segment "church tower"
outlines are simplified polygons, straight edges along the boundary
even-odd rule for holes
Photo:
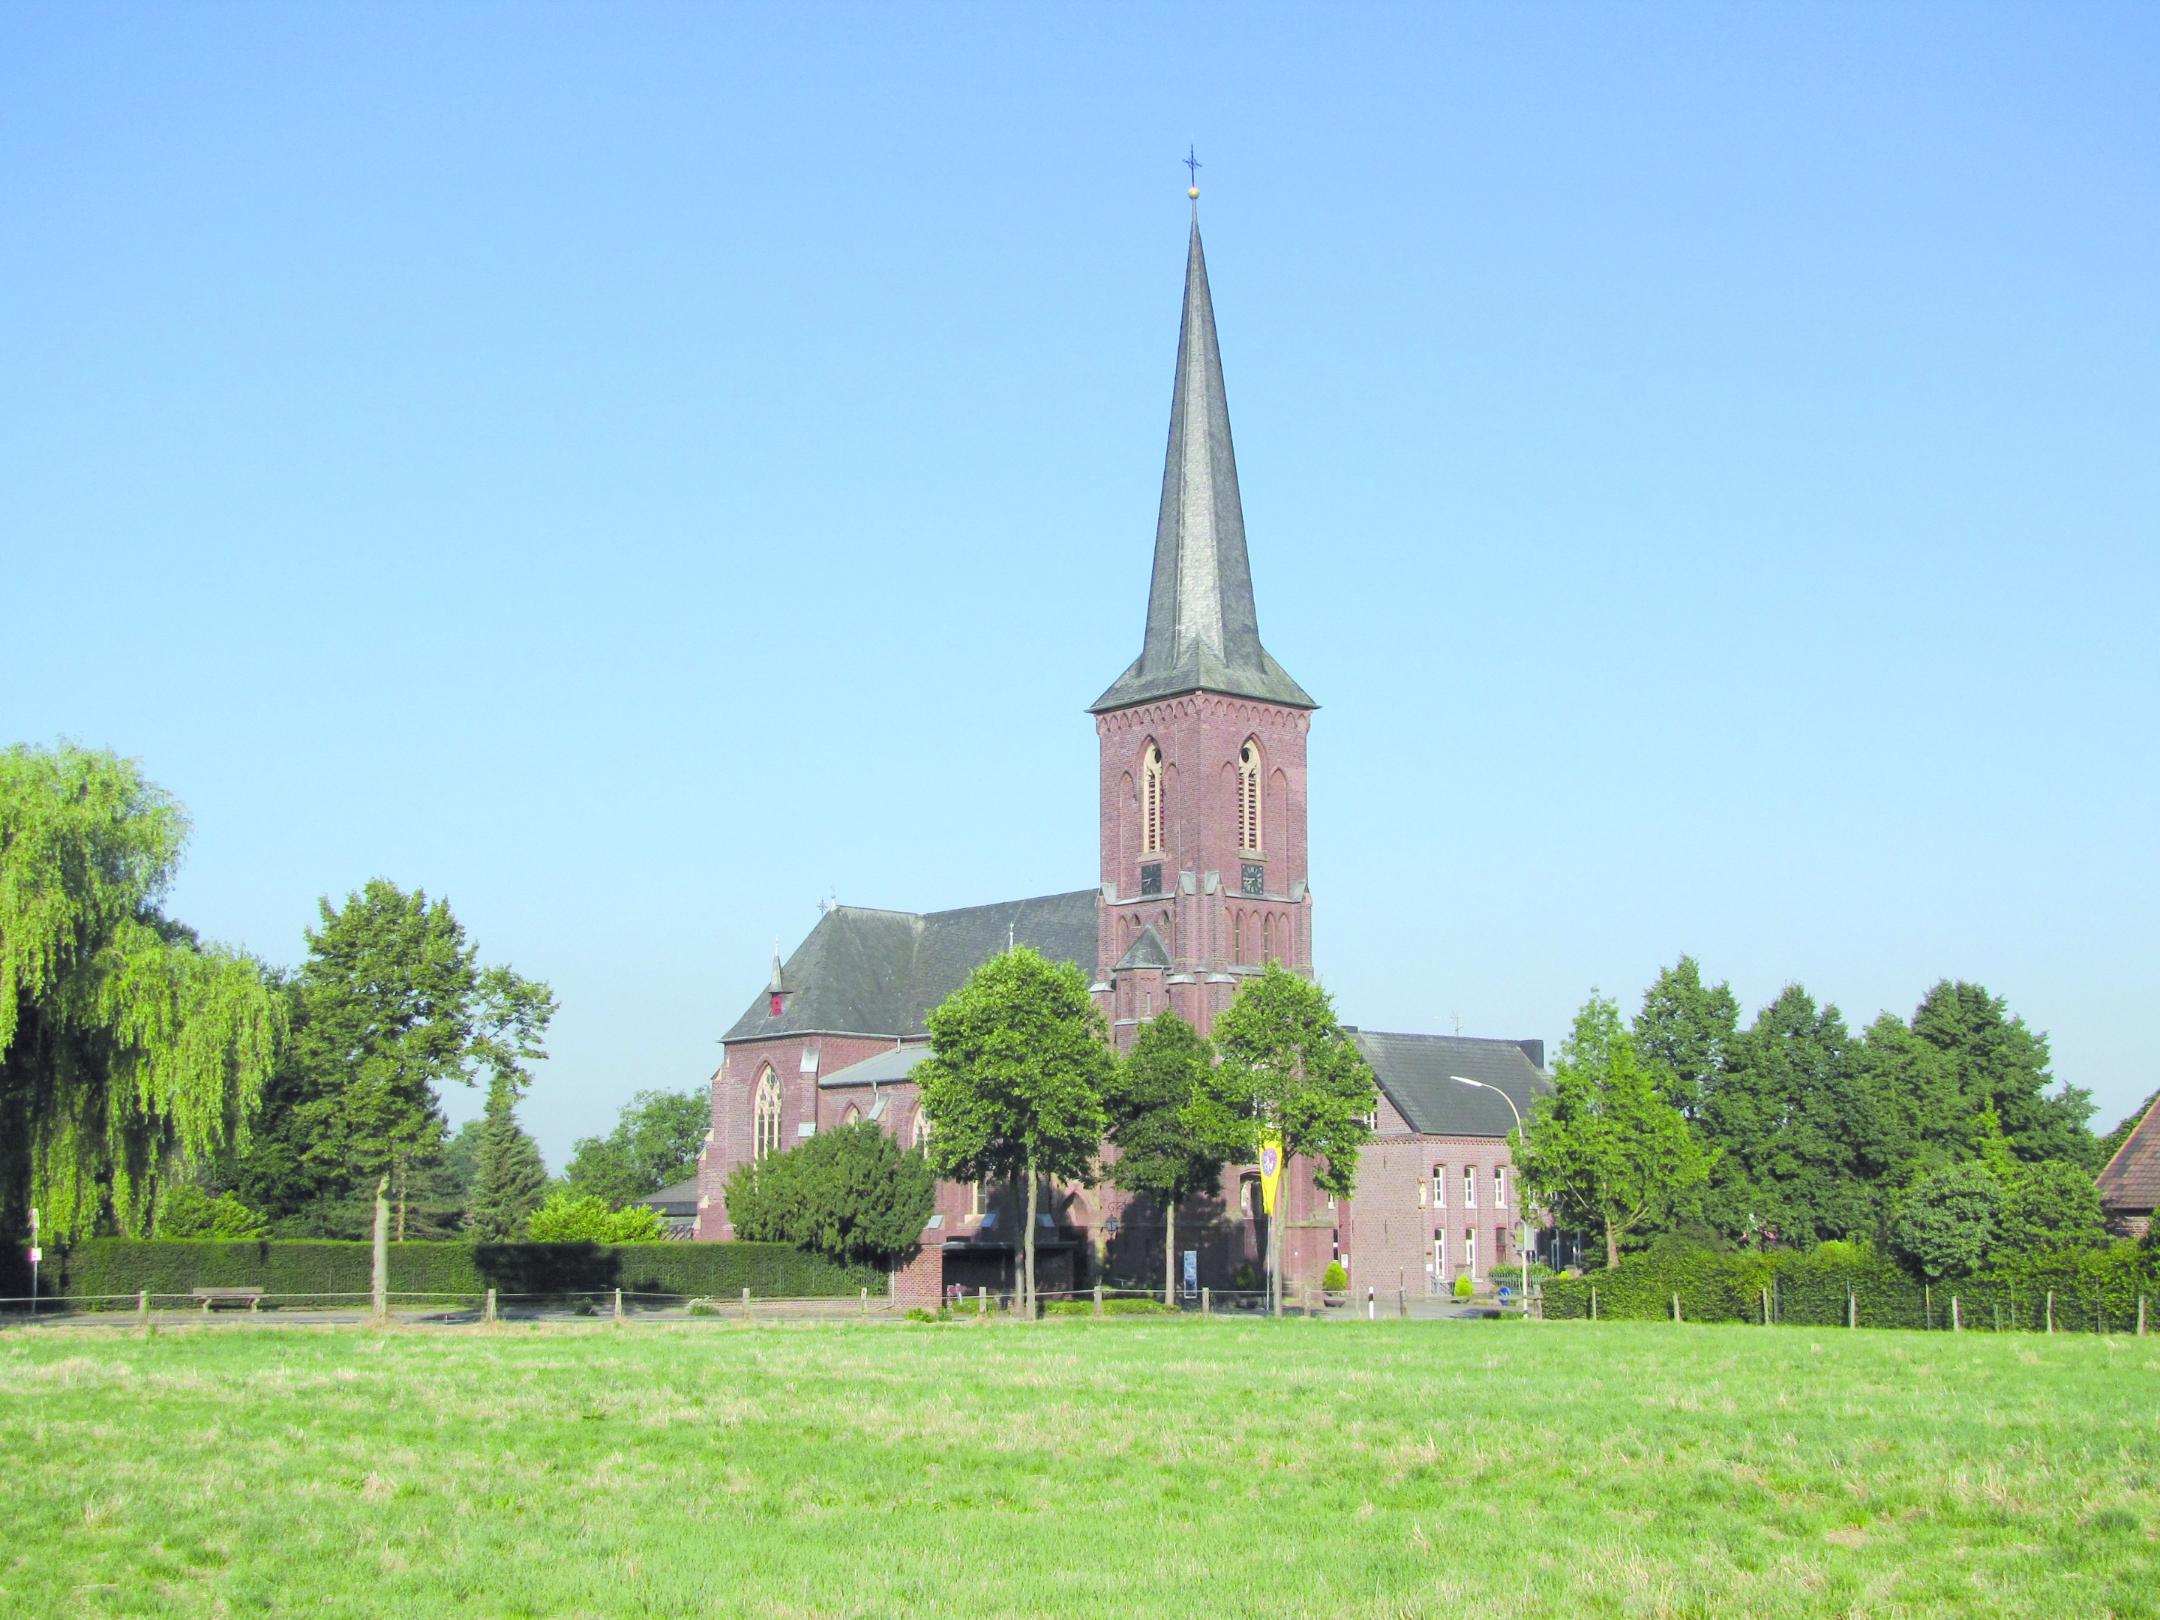
[[[1312,958],[1306,843],[1306,738],[1314,702],[1260,643],[1215,321],[1195,208],[1190,240],[1170,423],[1143,647],[1139,657],[1094,704],[1100,751],[1100,876],[1096,996],[1123,1047],[1137,1024],[1168,1006],[1205,1033],[1245,977],[1272,961],[1309,975]]]

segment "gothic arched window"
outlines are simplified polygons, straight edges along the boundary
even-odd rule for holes
[[[1241,747],[1237,770],[1239,846],[1242,852],[1258,854],[1263,850],[1261,784],[1262,764],[1259,746],[1255,738],[1248,738]]]
[[[761,1071],[756,1087],[753,1110],[753,1161],[759,1160],[779,1150],[781,1135],[781,1091],[773,1069],[768,1065]]]
[[[1164,771],[1162,753],[1151,739],[1144,750],[1142,766],[1142,828],[1144,853],[1157,853],[1163,849],[1164,817]]]
[[[912,1146],[917,1149],[926,1150],[931,1136],[931,1123],[926,1112],[918,1111],[913,1127]]]
[[[1231,959],[1233,963],[1243,962],[1243,931],[1244,915],[1241,910],[1233,910],[1231,920]]]
[[[1263,965],[1275,959],[1274,944],[1273,913],[1265,913],[1262,922],[1262,951],[1261,958]]]
[[[844,1112],[840,1122],[843,1127],[859,1123],[861,1119],[860,1109],[855,1104],[850,1104]]]

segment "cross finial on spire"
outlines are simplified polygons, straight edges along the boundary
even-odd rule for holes
[[[1196,201],[1199,194],[1197,183],[1197,169],[1203,165],[1197,160],[1193,146],[1189,144],[1187,159],[1181,161],[1188,167],[1190,184],[1188,190],[1188,197]]]

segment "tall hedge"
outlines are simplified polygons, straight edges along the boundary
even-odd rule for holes
[[[2140,1294],[2160,1326],[2160,1254],[2127,1243],[2103,1250],[2082,1249],[2016,1256],[1965,1279],[1926,1286],[1884,1259],[1822,1259],[1809,1254],[1652,1250],[1617,1269],[1543,1283],[1545,1315],[1552,1319],[1587,1318],[1594,1288],[1599,1318],[1670,1319],[1675,1294],[1686,1321],[1760,1323],[1768,1289],[1771,1320],[1795,1325],[1844,1326],[1849,1290],[1861,1326],[1936,1329],[1950,1328],[1953,1296],[1967,1330],[2044,1328],[2052,1291],[2056,1331],[2120,1331],[2134,1325]]]
[[[505,1295],[561,1295],[623,1289],[626,1293],[735,1297],[747,1286],[756,1298],[852,1297],[864,1286],[883,1294],[886,1276],[872,1267],[848,1266],[785,1244],[677,1242],[613,1245],[579,1243],[480,1245],[452,1242],[410,1242],[389,1247],[389,1287],[393,1293],[475,1296],[492,1286]],[[272,1295],[366,1295],[371,1287],[371,1244],[334,1241],[150,1241],[91,1238],[60,1253],[45,1282],[49,1292],[79,1298],[136,1294],[185,1295],[195,1287],[257,1287]]]

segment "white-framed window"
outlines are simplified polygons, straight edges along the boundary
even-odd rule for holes
[[[1238,806],[1240,850],[1255,855],[1263,853],[1261,813],[1261,756],[1257,739],[1249,737],[1241,747],[1238,764]]]
[[[762,1068],[756,1087],[753,1110],[753,1160],[758,1161],[780,1149],[782,1100],[779,1084],[771,1065]]]
[[[1506,1201],[1505,1167],[1496,1165],[1493,1174],[1493,1202],[1495,1209],[1503,1206]]]
[[[1432,1169],[1431,1180],[1432,1202],[1434,1209],[1445,1209],[1447,1204],[1446,1193],[1447,1181],[1446,1166],[1442,1164],[1435,1164]]]
[[[1421,1209],[1426,1208],[1428,1201],[1428,1189],[1424,1179],[1420,1177],[1417,1190],[1417,1207]]]
[[[1151,739],[1145,747],[1142,764],[1142,825],[1144,853],[1153,854],[1163,850],[1164,819],[1164,768],[1162,754],[1157,744]]]
[[[1477,1273],[1477,1253],[1476,1232],[1474,1228],[1466,1229],[1464,1241],[1464,1264],[1466,1271],[1474,1283]]]
[[[977,1218],[983,1214],[985,1202],[985,1185],[980,1179],[968,1184],[969,1198],[969,1218]]]
[[[1435,1232],[1433,1243],[1433,1259],[1436,1282],[1444,1285],[1448,1282],[1447,1271],[1447,1243],[1444,1229]]]
[[[1464,1166],[1464,1208],[1477,1208],[1477,1172],[1475,1166],[1468,1165]]]

